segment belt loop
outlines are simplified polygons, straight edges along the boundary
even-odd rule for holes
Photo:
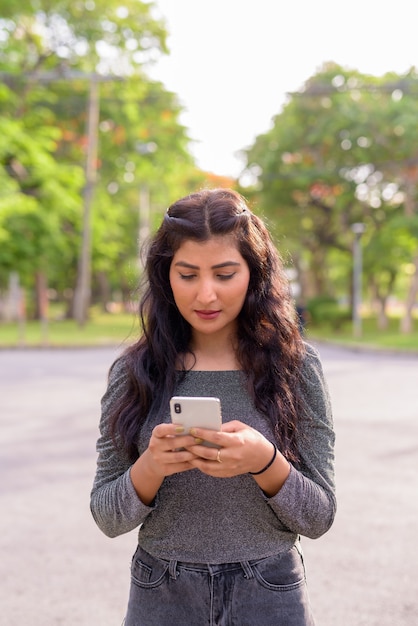
[[[295,542],[294,546],[302,558],[303,558],[303,552],[300,535],[299,534]]]
[[[247,579],[252,579],[254,576],[252,568],[249,562],[247,561],[241,561],[240,564],[244,572],[244,577]]]
[[[179,572],[178,573],[177,566],[177,560],[170,560],[169,565],[169,574],[172,579],[176,580]]]

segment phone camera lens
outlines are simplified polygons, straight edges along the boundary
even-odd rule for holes
[[[181,407],[180,403],[175,403],[174,406],[174,410],[176,414],[180,414],[181,412]]]

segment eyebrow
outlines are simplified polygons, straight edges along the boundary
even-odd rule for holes
[[[240,266],[239,262],[230,261],[226,261],[221,263],[211,266],[211,269],[220,269],[225,267],[234,266]],[[200,268],[201,267],[186,262],[184,261],[179,261],[175,263],[175,265],[176,266],[184,267],[190,269],[199,270]]]

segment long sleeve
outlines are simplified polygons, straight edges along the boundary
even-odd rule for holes
[[[102,409],[99,429],[100,433],[96,448],[98,453],[97,468],[93,486],[91,493],[90,506],[94,520],[103,533],[110,537],[115,537],[130,531],[139,526],[153,509],[142,503],[135,491],[130,476],[131,462],[115,444],[111,435],[109,422],[111,409],[127,382],[127,378],[123,368],[123,361],[118,361],[111,370],[107,389],[102,399],[101,405]]]
[[[249,474],[224,479],[214,478],[196,470],[176,473],[165,478],[152,506],[145,506],[137,496],[130,478],[130,462],[111,438],[109,420],[114,404],[128,384],[123,362],[117,362],[110,374],[108,388],[102,399],[102,413],[97,447],[98,455],[97,470],[91,495],[91,509],[96,523],[105,534],[112,537],[128,532],[140,526],[139,539],[141,546],[151,554],[165,559],[174,553],[182,561],[218,563],[258,558],[290,549],[298,534],[314,538],[320,536],[331,526],[335,513],[335,494],[333,460],[334,435],[329,397],[318,354],[309,347],[299,385],[309,410],[300,425],[300,462],[292,467],[286,482],[276,496],[267,498]],[[269,440],[273,437],[271,423],[257,412],[246,389],[243,373],[238,371],[191,371],[179,381],[175,389],[176,395],[215,395],[220,397],[224,421],[238,419],[263,433]],[[168,411],[150,415],[141,429],[138,451],[143,452],[156,424],[171,419]]]
[[[304,396],[308,409],[308,414],[302,425],[300,448],[300,461],[297,467],[293,466],[285,483],[277,495],[268,500],[272,509],[284,525],[294,532],[312,538],[318,538],[328,530],[332,524],[336,513],[336,505],[334,471],[334,451],[335,437],[329,393],[318,354],[312,347],[308,345],[308,352],[300,384],[301,392]]]

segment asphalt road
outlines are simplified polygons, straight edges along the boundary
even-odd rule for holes
[[[119,351],[109,348],[93,350],[56,350],[0,351],[0,582],[0,626],[117,626],[122,622],[128,594],[130,560],[136,544],[136,532],[114,539],[107,539],[95,526],[89,511],[89,494],[95,469],[97,432],[100,398],[105,389],[107,369]],[[418,358],[347,351],[327,346],[319,346],[332,398],[337,438],[337,459],[338,513],[333,528],[321,540],[303,540],[310,595],[318,626],[418,626],[417,538],[418,520]]]

